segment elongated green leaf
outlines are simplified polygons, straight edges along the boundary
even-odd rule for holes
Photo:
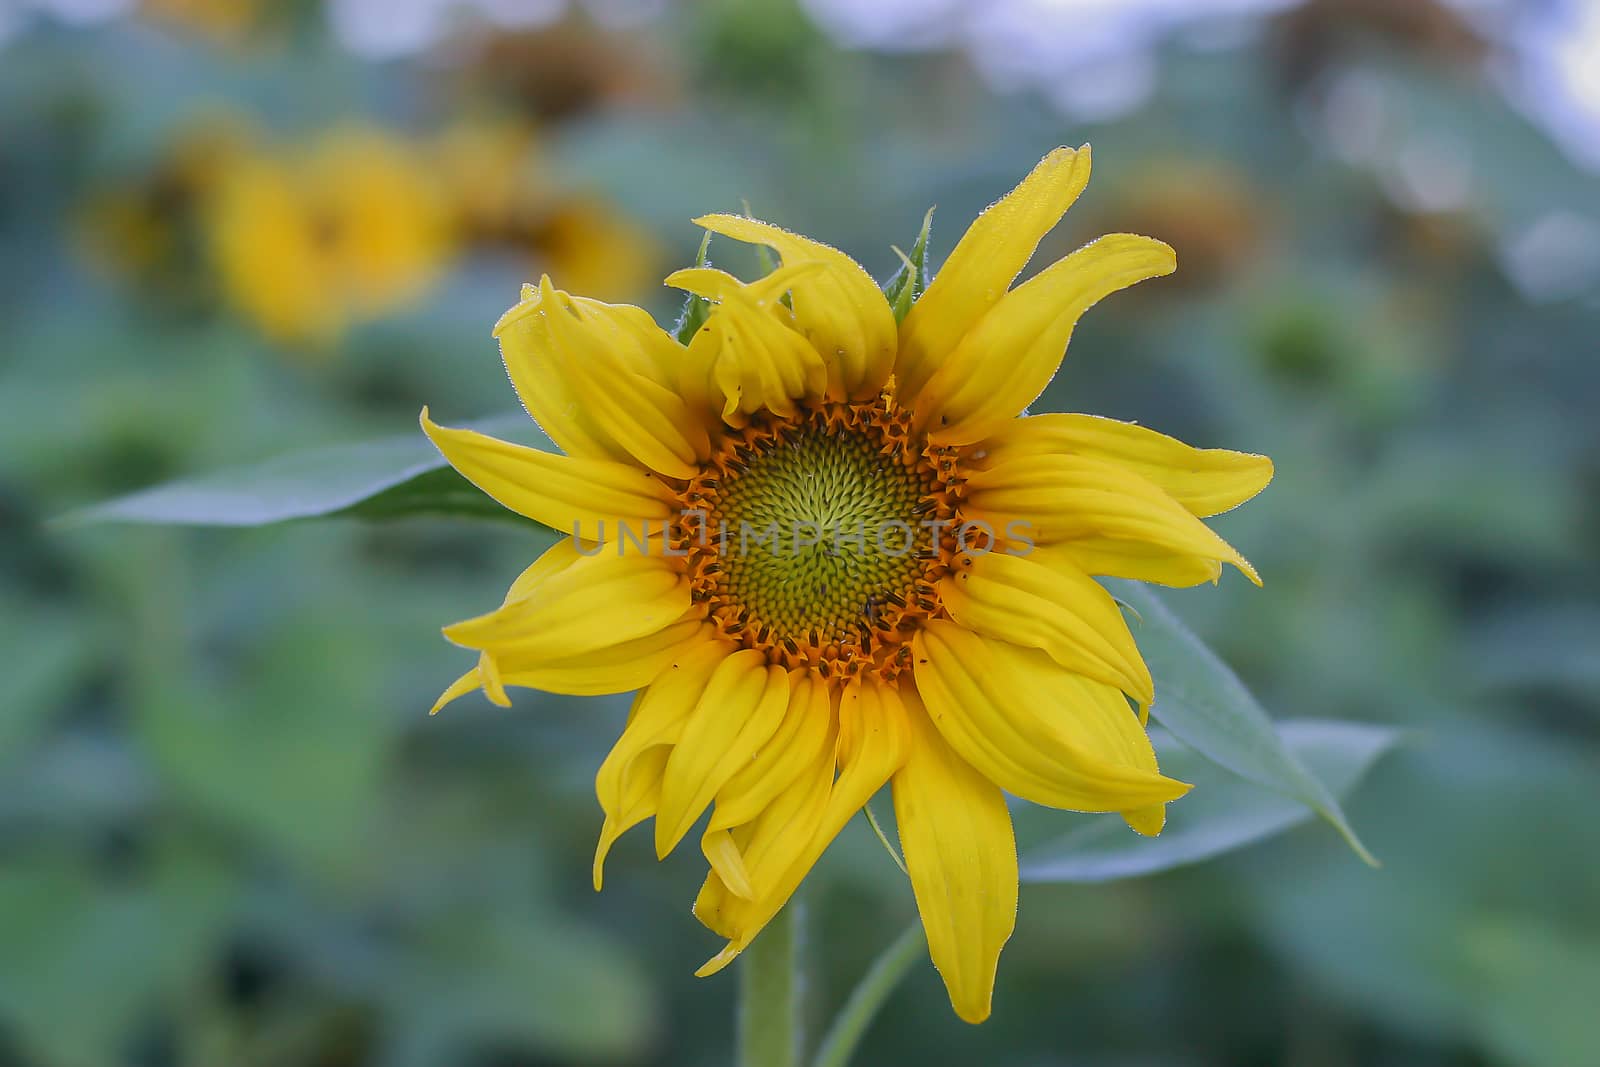
[[[1306,768],[1275,731],[1271,719],[1233,671],[1144,584],[1120,580],[1107,582],[1115,596],[1136,611],[1134,634],[1156,682],[1156,699],[1150,713],[1184,743],[1235,774],[1299,801],[1328,820],[1367,864],[1378,864],[1356,835],[1329,788]]]
[[[928,283],[927,248],[934,208],[930,208],[926,214],[920,231],[910,253],[904,256],[901,266],[883,287],[885,295],[893,310],[897,321],[903,320],[915,301],[926,288]]]
[[[84,509],[66,517],[66,522],[116,522],[213,526],[254,526],[315,517],[348,517],[388,519],[425,514],[524,520],[496,504],[452,469],[419,429],[410,433],[374,441],[312,449],[276,457],[254,465],[157,486]],[[469,425],[485,433],[549,451],[555,447],[527,415],[518,413],[478,421]]]
[[[711,304],[707,298],[692,293],[687,296],[682,310],[672,332],[674,337],[680,344],[687,345],[709,316]],[[703,268],[710,265],[708,254],[712,234],[708,231],[703,237],[693,266]],[[764,252],[764,246],[760,246]]]
[[[1025,852],[1021,871],[1025,882],[1096,882],[1144,875],[1197,862],[1253,844],[1315,818],[1315,813],[1305,804],[1233,775],[1163,731],[1154,731],[1164,774],[1195,784],[1193,792],[1168,807],[1168,824],[1157,838],[1134,835],[1117,815],[1098,818],[1055,840]],[[1286,749],[1335,796],[1346,795],[1382,755],[1399,743],[1403,734],[1391,728],[1352,722],[1307,720],[1282,723],[1277,732]]]

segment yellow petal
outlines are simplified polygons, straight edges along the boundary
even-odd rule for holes
[[[1027,558],[991,552],[958,558],[957,569],[940,583],[940,599],[954,620],[966,628],[1017,645],[1041,649],[1064,668],[1121,688],[1145,706],[1153,701],[1153,683],[1121,611],[1109,593],[1089,576],[1066,567],[1052,569]]]
[[[568,536],[558,540],[541,554],[537,560],[520,574],[513,582],[503,600],[503,605],[522,599],[532,594],[541,584],[585,557],[597,554],[593,543],[585,542],[581,545]]]
[[[463,647],[489,651],[501,657],[524,656],[544,661],[565,659],[652,634],[683,618],[692,604],[688,581],[665,561],[655,557],[605,552],[582,559],[539,584],[533,594],[510,602],[493,612],[445,627],[444,636]]]
[[[752,822],[726,831],[740,853],[740,866],[749,891],[734,892],[715,867],[709,872],[693,907],[694,914],[712,931],[733,941],[755,913],[756,903],[780,888],[783,876],[811,845],[827,811],[837,768],[837,721],[831,721],[826,745],[787,790],[777,796]],[[764,873],[760,892],[750,870],[752,863]],[[709,963],[699,972],[702,976],[720,968]]]
[[[1222,571],[1221,563],[1208,557],[1178,553],[1142,542],[1089,537],[1037,547],[1028,557],[1052,569],[1065,569],[1100,577],[1117,577],[1181,588],[1218,581]]]
[[[1079,747],[1105,762],[1153,774],[1160,770],[1145,724],[1130,707],[1125,697],[1114,687],[1060,669],[1056,664],[1032,651],[996,644],[990,646],[1004,672],[1018,680],[1019,687],[1034,696],[1042,716],[1070,736]],[[1165,820],[1163,803],[1122,810],[1123,817],[1135,831],[1148,836],[1159,833]]]
[[[443,708],[467,693],[479,688],[481,684],[478,669],[474,667],[451,684],[440,696],[430,710],[429,715],[435,714]]]
[[[918,708],[910,713],[909,748],[905,764],[893,777],[894,806],[901,846],[934,964],[943,979],[956,1013],[968,1023],[982,1023],[989,1015],[998,957],[1015,926],[1019,875],[1015,837],[1003,792],[953,752]]]
[[[1227,511],[1259,494],[1273,478],[1273,462],[1265,456],[1220,449],[1200,449],[1137,424],[1092,415],[1051,413],[1010,420],[982,444],[986,465],[1007,457],[1056,453],[1076,454],[1125,466],[1169,494],[1192,514],[1204,517]]]
[[[811,818],[782,818],[788,813],[775,803],[755,825],[745,857],[757,899],[747,901],[730,894],[713,872],[695,904],[695,913],[707,926],[729,938],[729,944],[695,973],[703,977],[722,969],[742,952],[786,902],[841,828],[903,764],[906,756],[907,711],[895,689],[876,680],[850,682],[841,699],[837,748],[838,778],[831,781],[821,804],[813,803]],[[808,800],[815,798],[815,783],[812,790],[793,790]],[[827,777],[814,776],[814,783],[831,779],[831,771]]]
[[[1113,234],[1099,239],[1070,254],[1000,299],[971,329],[911,402],[920,425],[928,428],[930,441],[943,445],[967,445],[987,438],[1037,398],[1058,370],[1076,322],[1086,310],[1111,293],[1148,278],[1171,273],[1176,267],[1175,253],[1162,242],[1131,234]]]
[[[901,397],[914,397],[966,335],[998,301],[1028,261],[1043,236],[1052,229],[1086,186],[1090,171],[1090,150],[1086,144],[1076,151],[1063,147],[1052,150],[1014,190],[991,206],[974,221],[900,326],[900,350],[895,372]]]
[[[485,695],[493,703],[501,707],[511,707],[511,701],[505,690],[498,665],[494,657],[487,651],[481,651],[479,657],[478,674],[481,679]]]
[[[832,738],[832,713],[828,682],[809,670],[799,669],[790,673],[788,705],[783,722],[778,730],[753,758],[717,791],[715,809],[709,824],[712,829],[729,828],[750,822],[817,761]]]
[[[729,830],[708,828],[702,837],[702,850],[712,870],[729,892],[744,899],[753,899],[755,895],[742,855],[733,835]]]
[[[505,687],[518,687],[576,696],[596,696],[630,692],[648,685],[699,645],[716,643],[715,628],[691,615],[653,634],[619,642],[575,656],[557,659],[541,659],[537,649],[515,651],[493,660],[503,696]],[[490,684],[478,667],[473,669],[444,692],[430,714],[470,691]]]
[[[1115,762],[1090,749],[1050,708],[1041,707],[1038,697],[1006,670],[1014,664],[1006,656],[1034,656],[1035,671],[1062,670],[1042,654],[979,636],[952,622],[937,620],[925,624],[913,641],[914,669],[918,692],[940,734],[961,757],[1004,790],[1041,805],[1079,811],[1129,811],[1174,800],[1190,787],[1147,770]]]
[[[687,617],[652,634],[622,641],[570,657],[555,659],[540,659],[535,649],[531,655],[510,654],[499,660],[502,684],[574,696],[594,696],[630,692],[648,684],[695,646],[715,641],[714,628],[694,617]]]
[[[896,322],[880,288],[859,264],[839,250],[764,222],[732,215],[714,214],[693,220],[710,231],[741,241],[768,245],[777,251],[785,266],[816,262],[826,268],[795,279],[792,290],[795,323],[826,362],[828,374],[827,397],[833,400],[861,400],[876,397],[889,377],[897,351]]]
[[[1001,529],[1017,522],[1039,546],[1091,538],[1134,543],[1180,556],[1231,563],[1257,585],[1261,583],[1253,568],[1237,551],[1171,497],[1128,467],[1081,455],[1046,454],[1004,457],[987,469],[973,471],[967,480],[967,513]]]
[[[734,424],[765,408],[787,418],[796,413],[796,400],[820,400],[827,385],[827,369],[819,352],[791,324],[792,314],[779,300],[796,279],[820,272],[820,264],[803,263],[783,268],[747,286],[728,274],[709,268],[689,268],[669,276],[667,283],[720,301],[691,340],[686,353],[681,388],[687,398],[720,404],[721,418]]]
[[[670,388],[674,387],[683,346],[657,324],[647,311],[636,306],[611,304],[583,296],[572,296],[571,301],[586,317],[591,313],[603,316],[632,340],[633,344],[622,346],[621,351],[630,368],[659,384]]]
[[[783,720],[788,701],[788,675],[782,668],[766,665],[762,651],[747,648],[726,657],[713,674],[684,727],[667,766],[656,824],[657,855],[664,858],[684,836],[727,780],[748,763],[777,730]]]
[[[625,807],[625,775],[630,764],[642,753],[656,746],[672,746],[681,738],[684,725],[700,698],[710,677],[732,649],[720,642],[711,642],[694,646],[636,697],[625,729],[601,765],[596,776],[596,793],[603,810],[616,813]]]
[[[608,809],[597,844],[592,873],[594,889],[598,892],[603,888],[603,866],[612,846],[627,830],[654,815],[659,805],[662,777],[671,749],[669,745],[656,745],[645,749],[629,761],[622,771],[620,783],[621,792],[614,808]]]
[[[474,431],[446,428],[432,422],[425,407],[420,417],[422,427],[447,461],[474,485],[512,511],[569,535],[580,529],[596,530],[601,522],[613,530],[618,522],[625,522],[635,529],[643,529],[647,523],[656,527],[673,514],[674,497],[670,489],[650,473],[638,467],[611,461],[557,455],[500,441]]]
[[[546,275],[538,287],[525,287],[522,301],[504,316],[496,328],[507,370],[528,411],[563,450],[573,455],[640,464],[672,477],[690,478],[710,452],[704,427],[690,416],[684,401],[663,381],[652,377],[659,372],[657,357],[645,346],[634,311],[593,301],[579,301],[556,289]]]

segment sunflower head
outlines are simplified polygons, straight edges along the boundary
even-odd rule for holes
[[[694,913],[728,944],[699,973],[712,973],[737,956],[784,905],[840,828],[884,785],[891,785],[900,843],[933,958],[962,1019],[987,1018],[998,956],[1014,925],[1019,871],[1006,794],[1066,810],[1119,812],[1138,833],[1159,833],[1165,806],[1189,788],[1161,774],[1143,722],[1155,688],[1119,607],[1095,577],[1113,576],[1182,586],[1217,580],[1226,562],[1256,580],[1249,563],[1200,520],[1250,499],[1270,481],[1272,464],[1262,456],[1189,446],[1140,426],[1082,414],[1019,415],[1055,375],[1078,317],[1110,292],[1175,269],[1170,247],[1127,233],[1102,237],[1012,287],[1035,248],[1088,182],[1088,148],[1056,150],[974,222],[901,320],[862,267],[834,248],[750,218],[711,214],[696,221],[710,232],[775,250],[780,265],[750,283],[702,265],[666,279],[710,304],[704,320],[681,342],[639,310],[566,294],[545,278],[502,318],[496,331],[513,386],[563,454],[526,449],[423,419],[424,429],[460,473],[507,507],[566,535],[515,581],[500,608],[444,631],[479,658],[437,705],[478,687],[501,704],[510,685],[578,695],[638,691],[626,729],[596,775],[603,820],[594,876],[620,833],[651,817],[661,857],[702,821],[700,848],[710,868]]]
[[[351,324],[389,312],[424,292],[452,251],[444,201],[408,143],[372,129],[348,128],[328,132],[299,152],[243,151],[221,168],[203,213],[207,240],[224,295],[235,309],[271,338],[311,350],[330,344]]]

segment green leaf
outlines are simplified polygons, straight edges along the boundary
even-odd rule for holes
[[[565,1062],[635,1062],[660,1032],[661,1009],[648,976],[631,950],[610,934],[570,919],[494,911],[484,915],[454,917],[426,928],[414,950],[396,959],[385,975],[382,998],[396,1047],[388,1062],[407,1067],[451,1062],[462,1047],[500,1046],[542,1054],[534,1058]]]
[[[678,320],[673,329],[673,335],[679,343],[686,346],[704,323],[709,315],[711,304],[709,300],[697,294],[689,294]],[[708,250],[712,234],[708,231],[703,237],[693,266],[700,268],[709,266]]]
[[[350,862],[378,814],[387,759],[397,740],[398,720],[384,711],[378,681],[383,660],[377,648],[349,631],[357,623],[325,606],[315,620],[302,619],[258,640],[253,664],[232,674],[227,688],[203,685],[181,676],[152,678],[136,702],[133,731],[167,793],[258,847],[305,865],[307,870],[339,872]]]
[[[67,523],[119,522],[234,527],[263,525],[305,518],[348,517],[387,519],[426,514],[526,521],[498,505],[452,469],[419,430],[385,439],[300,451],[232,470],[169,483],[98,504],[64,517]],[[481,432],[545,450],[555,447],[530,418],[518,412],[468,424]]]
[[[897,322],[904,319],[913,304],[926,288],[929,281],[926,254],[934,209],[930,208],[925,215],[921,229],[909,255],[902,254],[902,265],[884,286],[884,293],[894,311]]]
[[[6,768],[32,739],[92,665],[99,638],[99,627],[88,625],[59,610],[23,610],[20,605],[14,614],[0,615],[0,646],[7,650],[8,668],[0,678],[0,708],[7,709],[0,717],[0,769]]]
[[[1600,938],[1559,925],[1545,918],[1528,916],[1504,916],[1477,920],[1461,931],[1464,967],[1476,1025],[1485,1044],[1500,1053],[1505,1062],[1552,1067],[1593,1061],[1596,1049],[1592,999],[1600,984]]]
[[[62,853],[17,853],[0,876],[0,1010],[25,1062],[60,1064],[107,1064],[124,1062],[128,1044],[159,1005],[206,980],[208,964],[216,958],[234,888],[231,880],[213,860],[167,842],[158,842],[151,858],[138,873],[113,878]]]
[[[1359,840],[1327,786],[1307,769],[1281,739],[1265,711],[1231,669],[1171,612],[1162,600],[1144,584],[1120,580],[1107,582],[1116,598],[1130,605],[1142,620],[1133,627],[1137,641],[1156,683],[1156,700],[1150,713],[1180,740],[1214,762],[1247,779],[1303,803],[1329,821],[1363,861],[1376,867],[1377,861]]]
[[[1022,858],[1022,879],[1028,882],[1097,882],[1144,875],[1197,862],[1262,841],[1312,819],[1315,813],[1302,803],[1235,776],[1164,732],[1154,731],[1164,774],[1195,785],[1195,790],[1167,808],[1169,822],[1158,837],[1139,837],[1117,815],[1100,817],[1051,842],[1026,851]],[[1335,796],[1345,796],[1380,757],[1401,742],[1402,732],[1387,727],[1351,722],[1305,720],[1282,723],[1277,732],[1285,748]]]

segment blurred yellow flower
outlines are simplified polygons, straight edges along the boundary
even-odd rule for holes
[[[574,288],[608,300],[628,299],[642,292],[657,275],[664,253],[659,243],[649,231],[619,215],[617,211],[597,199],[580,197],[566,201],[549,214],[535,232],[534,256],[547,270],[568,280]]]
[[[141,10],[148,17],[186,29],[220,42],[237,43],[243,40],[260,21],[264,6],[261,0],[143,0]]]
[[[653,816],[657,855],[666,856],[711,808],[700,843],[710,868],[694,913],[728,943],[699,973],[721,970],[776,916],[843,825],[884,785],[891,785],[901,845],[933,960],[962,1019],[988,1017],[999,952],[1014,930],[1019,868],[1006,794],[1063,809],[1119,812],[1138,833],[1155,834],[1186,785],[1161,775],[1144,723],[1154,683],[1119,608],[1096,574],[1186,586],[1217,579],[1225,562],[1257,580],[1246,560],[1200,520],[1253,498],[1273,474],[1266,457],[1193,447],[1139,426],[1076,413],[1018,417],[1054,376],[1079,316],[1106,295],[1176,267],[1171,247],[1146,237],[1113,233],[1077,250],[1013,289],[1010,284],[1089,180],[1090,152],[1060,148],[973,224],[901,324],[869,274],[839,250],[750,218],[711,214],[696,221],[710,232],[775,249],[783,265],[750,284],[708,267],[677,271],[667,282],[712,301],[708,316],[685,347],[636,309],[568,295],[542,279],[497,324],[503,359],[522,402],[566,455],[527,449],[421,418],[424,429],[454,468],[509,509],[567,534],[517,579],[499,609],[446,628],[447,638],[477,653],[477,665],[448,689],[437,706],[477,687],[502,705],[509,685],[582,695],[643,689],[595,784],[605,816],[593,877],[620,833]]]
[[[604,299],[636,298],[657,276],[665,253],[652,234],[594,195],[565,189],[549,178],[540,158],[537,134],[531,126],[514,121],[480,121],[463,122],[441,136],[436,153],[436,170],[451,202],[459,230],[473,240],[506,247],[526,257],[533,271],[556,273],[574,287]]]
[[[80,212],[77,227],[84,250],[93,262],[138,285],[176,292],[195,290],[195,216],[225,173],[246,149],[250,136],[234,115],[208,115],[183,127],[149,172],[134,176],[121,175],[87,198]]]
[[[542,179],[537,134],[530,124],[517,120],[473,118],[453,124],[438,137],[432,153],[434,168],[450,202],[459,230],[475,239],[502,241],[530,226],[550,194]]]
[[[333,341],[348,324],[384,314],[416,298],[433,280],[454,248],[446,205],[427,168],[426,160],[406,143],[374,130],[351,128],[328,132],[301,155],[286,151],[243,155],[220,179],[205,213],[209,245],[227,301],[268,335],[291,344],[315,344]]]

